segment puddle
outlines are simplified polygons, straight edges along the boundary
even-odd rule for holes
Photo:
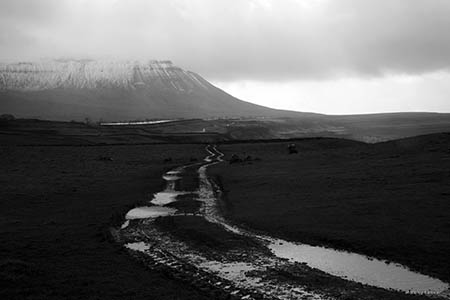
[[[155,205],[161,206],[177,201],[176,197],[180,195],[188,194],[186,193],[188,192],[168,191],[165,191],[157,193],[153,196],[153,198],[150,202]]]
[[[307,291],[301,287],[279,282],[272,282],[261,277],[255,274],[251,275],[252,272],[264,272],[266,267],[274,267],[269,263],[268,265],[243,262],[228,262],[206,261],[198,263],[198,266],[202,269],[211,272],[228,281],[235,283],[235,288],[237,289],[241,288],[253,290],[257,290],[265,295],[269,296],[269,299],[284,299],[282,300],[297,299],[324,300],[329,298],[322,295]],[[223,289],[231,288],[231,286],[227,286],[221,282],[217,282],[215,286],[222,286]],[[250,295],[239,298],[242,299],[246,299],[250,298]],[[230,289],[232,296],[233,294],[233,289]],[[235,290],[237,293],[239,290]]]
[[[134,242],[136,243],[131,243],[125,244],[125,247],[129,249],[137,251],[144,252],[150,249],[150,247],[146,244],[143,242]]]
[[[127,220],[121,225],[121,229],[124,229],[128,227],[130,222],[131,221]]]
[[[152,200],[149,202],[155,206],[144,206],[131,209],[126,215],[126,220],[137,219],[155,218],[161,216],[165,216],[172,215],[176,213],[176,209],[166,207],[162,207],[165,205],[177,201],[176,197],[180,195],[186,194],[188,192],[176,191],[175,189],[176,185],[176,181],[182,178],[180,175],[181,171],[177,170],[174,170],[166,172],[166,173],[161,177],[167,181],[165,190],[161,192],[154,194]],[[129,224],[125,222],[122,226],[122,229],[126,228]]]
[[[401,265],[370,258],[362,255],[321,247],[317,247],[303,244],[297,244],[280,240],[276,240],[268,246],[276,256],[298,262],[305,262],[311,267],[319,269],[327,273],[358,282],[374,286],[390,289],[394,289],[412,293],[440,293],[449,288],[448,284],[428,276],[413,272]]]
[[[170,176],[171,175],[177,175],[181,173],[181,171],[179,170],[172,170],[165,173]]]
[[[178,175],[172,174],[174,175],[168,174],[167,173],[161,177],[164,177],[162,178],[168,181],[173,181],[181,179],[182,177]]]
[[[329,274],[369,285],[389,289],[393,289],[409,293],[428,294],[439,294],[449,289],[450,285],[441,280],[417,273],[410,270],[406,267],[395,263],[387,263],[380,260],[369,258],[363,255],[341,251],[323,247],[317,247],[304,244],[297,244],[252,233],[227,223],[219,214],[216,207],[217,203],[214,193],[214,188],[209,179],[206,172],[207,168],[221,160],[222,154],[216,150],[219,154],[215,162],[211,159],[212,155],[211,151],[208,151],[211,155],[204,160],[212,162],[198,169],[201,184],[199,195],[205,206],[205,218],[212,222],[218,223],[231,232],[250,236],[254,238],[269,242],[269,249],[278,257],[288,259],[293,262],[303,262],[311,267],[316,268]]]
[[[176,169],[177,170],[172,170],[165,173],[162,178],[167,181],[165,190],[161,192],[154,194],[153,198],[150,202],[155,205],[161,206],[177,201],[176,197],[180,195],[186,194],[188,192],[176,191],[176,182],[182,178],[180,170]]]
[[[209,155],[203,160],[208,163],[199,167],[198,171],[200,182],[197,199],[203,202],[202,213],[206,220],[222,225],[226,229],[237,234],[243,235],[267,242],[269,248],[275,256],[294,262],[304,262],[312,268],[316,268],[332,275],[369,285],[383,288],[397,290],[409,293],[428,294],[446,294],[450,285],[439,280],[428,276],[413,272],[406,267],[393,263],[389,263],[357,254],[321,247],[317,247],[304,244],[298,244],[253,233],[228,223],[222,216],[217,208],[216,193],[220,193],[220,189],[211,182],[207,175],[207,168],[221,161],[222,155],[215,147],[211,148],[215,153],[208,148]],[[263,266],[256,263],[238,262],[231,263],[205,260],[198,258],[194,263],[203,269],[217,274],[221,277],[231,281],[242,287],[253,287],[272,295],[278,295],[280,299],[290,299],[296,293],[315,299],[321,298],[313,293],[309,294],[298,287],[290,286],[279,286],[268,283],[261,284],[257,278],[247,275],[248,271],[260,270]],[[166,190],[156,194],[150,202],[158,206],[137,207],[129,211],[126,216],[126,220],[150,218],[175,214],[177,210],[162,206],[176,201],[176,197],[187,192],[175,191],[175,182],[181,178],[181,168],[166,173],[162,176],[167,182]],[[143,252],[149,249],[148,245],[143,242],[126,244],[127,248]],[[127,220],[121,228],[126,228],[129,224]],[[182,252],[185,257],[190,254]],[[286,295],[285,291],[290,291]]]
[[[155,218],[161,216],[166,216],[173,215],[176,211],[176,209],[168,208],[169,207],[153,206],[147,206],[143,207],[138,207],[131,210],[126,214],[126,218],[127,220],[136,219]]]
[[[181,179],[182,177],[180,174],[181,172],[177,170],[173,170],[165,173],[162,177],[165,181],[166,179],[166,187],[165,191],[175,191],[177,181]]]

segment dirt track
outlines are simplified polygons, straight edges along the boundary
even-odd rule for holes
[[[343,296],[357,296],[360,300],[374,296],[386,299],[416,299],[421,297],[394,292],[366,286],[334,277],[302,265],[293,264],[277,258],[267,251],[264,239],[227,223],[220,215],[217,204],[218,188],[210,182],[206,174],[206,168],[220,162],[223,155],[211,146],[207,150],[210,154],[205,160],[205,164],[199,168],[199,180],[198,199],[204,203],[199,212],[200,216],[190,216],[180,215],[132,221],[128,227],[120,231],[118,238],[130,248],[136,248],[130,252],[144,261],[149,268],[164,268],[175,277],[217,297],[233,296],[245,299],[330,299]],[[223,284],[229,288],[223,289]],[[247,239],[247,244],[242,242]]]
[[[189,163],[191,156],[201,158],[204,154],[203,145],[152,145],[148,146],[52,147],[0,147],[0,200],[0,298],[9,300],[38,299],[48,300],[125,299],[209,299],[200,292],[155,270],[149,270],[129,257],[128,253],[112,241],[107,230],[115,216],[121,216],[130,208],[160,189],[164,183],[160,176],[165,171],[177,165]],[[172,157],[172,163],[163,163],[166,157]],[[108,157],[113,160],[106,160],[101,157]]]

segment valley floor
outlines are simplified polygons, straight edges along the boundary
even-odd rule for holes
[[[225,192],[223,210],[227,218],[236,223],[289,240],[344,249],[401,263],[422,272],[450,282],[450,225],[449,221],[450,205],[450,134],[437,134],[371,145],[336,139],[306,139],[295,142],[299,153],[288,155],[287,142],[267,143],[248,143],[220,145],[219,149],[226,154],[228,161],[234,153],[243,158],[250,156],[250,161],[231,164],[227,163],[213,166],[209,171]]]

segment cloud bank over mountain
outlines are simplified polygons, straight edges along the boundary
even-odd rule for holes
[[[343,0],[339,1],[323,0],[288,0],[284,1],[264,0],[241,1],[209,0],[159,0],[149,1],[141,0],[119,1],[93,0],[2,0],[0,4],[0,32],[1,60],[63,56],[108,56],[121,58],[170,59],[215,80],[257,79],[272,80],[352,76],[381,76],[387,73],[401,73],[416,74],[450,69],[450,37],[447,32],[450,27],[450,2],[445,0]]]
[[[196,72],[225,88],[230,86],[237,96],[246,95],[252,101],[270,106],[289,101],[282,107],[333,113],[357,113],[395,110],[399,108],[450,111],[448,88],[435,89],[437,76],[440,86],[450,85],[450,1],[444,0],[246,0],[238,1],[216,0],[1,0],[0,5],[0,60],[5,62],[61,58],[77,58],[143,60],[153,59],[170,60],[182,67]],[[365,86],[377,85],[377,93],[361,93]],[[255,86],[262,87],[267,83],[272,89],[267,91],[244,82],[256,82]],[[347,104],[343,105],[334,95],[345,98]],[[283,93],[285,85],[291,94]],[[400,79],[402,86],[393,87]],[[336,93],[334,87],[346,93]],[[402,78],[409,78],[407,86]],[[389,102],[387,106],[378,105]],[[278,95],[270,98],[266,95]]]

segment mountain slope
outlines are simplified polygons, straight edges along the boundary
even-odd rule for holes
[[[214,86],[197,74],[182,69],[174,65],[170,61],[128,62],[81,60],[56,60],[34,63],[0,64],[0,112],[13,114],[20,117],[34,117],[57,120],[80,120],[85,118],[109,120],[121,120],[155,118],[193,118],[226,117],[285,116],[297,116],[301,113],[281,111],[267,108],[239,100]]]

